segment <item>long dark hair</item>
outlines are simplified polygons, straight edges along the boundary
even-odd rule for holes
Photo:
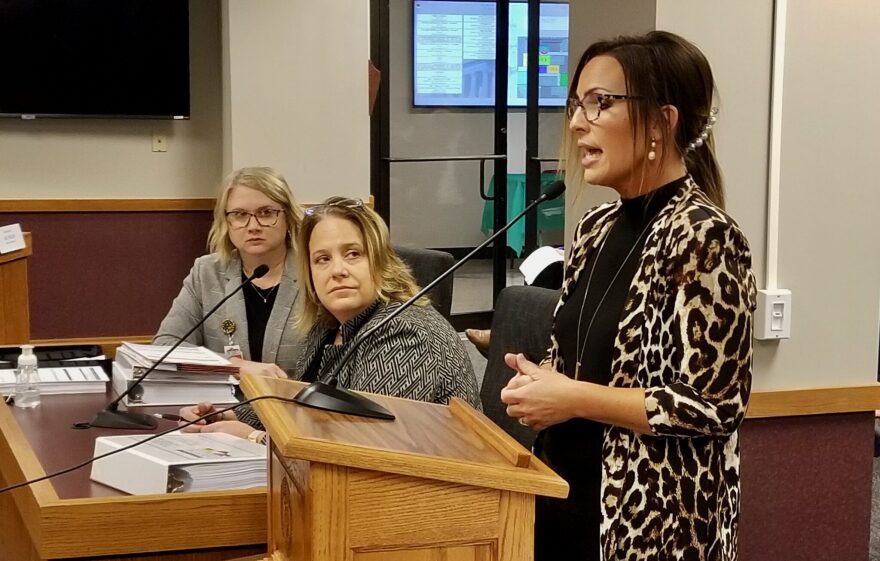
[[[700,147],[688,151],[687,146],[699,137],[711,114],[715,83],[709,63],[701,51],[694,45],[680,36],[665,31],[655,31],[639,36],[623,36],[610,40],[593,43],[582,55],[569,86],[569,97],[576,97],[577,85],[584,67],[593,58],[604,55],[615,58],[623,69],[628,95],[639,97],[627,101],[632,119],[633,138],[649,138],[651,124],[663,121],[662,106],[674,105],[678,111],[678,122],[674,142],[679,152],[684,155],[686,167],[698,185],[715,204],[724,209],[725,199],[722,176],[714,152],[714,139],[711,131]],[[672,131],[667,127],[661,127],[662,140],[661,151],[672,145],[669,137]],[[661,160],[666,154],[660,153]]]

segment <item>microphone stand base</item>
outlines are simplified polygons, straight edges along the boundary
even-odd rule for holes
[[[150,415],[131,411],[101,410],[95,416],[88,424],[92,427],[109,428],[133,430],[147,430],[156,428],[158,422],[156,418]]]
[[[385,408],[377,403],[363,396],[349,390],[318,381],[304,388],[294,397],[294,401],[298,404],[319,409],[351,415],[388,420],[394,420],[395,416]]]

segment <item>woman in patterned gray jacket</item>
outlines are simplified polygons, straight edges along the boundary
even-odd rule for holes
[[[332,369],[358,333],[368,330],[416,293],[418,288],[409,270],[391,247],[387,227],[379,215],[358,200],[335,197],[307,211],[299,244],[302,257],[299,273],[310,280],[304,287],[299,327],[307,333],[299,365],[302,378],[311,381]],[[404,311],[359,346],[339,373],[339,384],[352,389],[436,403],[447,403],[452,396],[461,397],[475,406],[479,406],[479,395],[472,366],[460,339],[448,322],[424,299]]]
[[[319,378],[330,371],[360,333],[367,331],[416,293],[418,289],[411,273],[391,247],[387,227],[379,215],[358,200],[335,197],[307,210],[296,242],[300,278],[310,280],[302,283],[298,327],[305,336],[302,353],[296,370],[297,378],[309,381]],[[425,298],[405,310],[359,345],[339,373],[339,385],[350,389],[436,403],[447,403],[451,397],[460,397],[479,408],[479,394],[472,365],[460,339],[452,327]],[[250,407],[236,409],[235,419],[228,411],[225,419],[205,425],[191,425],[202,432],[220,431],[259,440],[254,431],[263,427]],[[184,418],[209,413],[211,408],[198,407],[182,411]]]

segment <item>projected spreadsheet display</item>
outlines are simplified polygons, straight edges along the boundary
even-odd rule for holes
[[[413,65],[414,106],[493,106],[495,101],[495,59],[496,7],[494,2],[414,1],[413,6]],[[543,106],[565,106],[568,86],[568,4],[542,3],[540,7],[540,31],[538,65],[539,104]],[[509,8],[508,83],[507,101],[509,106],[525,106],[527,94],[527,66],[528,16],[526,3],[511,3]]]

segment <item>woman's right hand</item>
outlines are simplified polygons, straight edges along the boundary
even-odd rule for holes
[[[181,408],[179,412],[181,419],[178,423],[178,426],[205,416],[217,411],[213,404],[209,402],[201,402],[195,405]],[[201,432],[200,427],[210,422],[212,423],[224,420],[237,420],[233,411],[228,411],[221,414],[201,420],[180,430],[183,432]]]

